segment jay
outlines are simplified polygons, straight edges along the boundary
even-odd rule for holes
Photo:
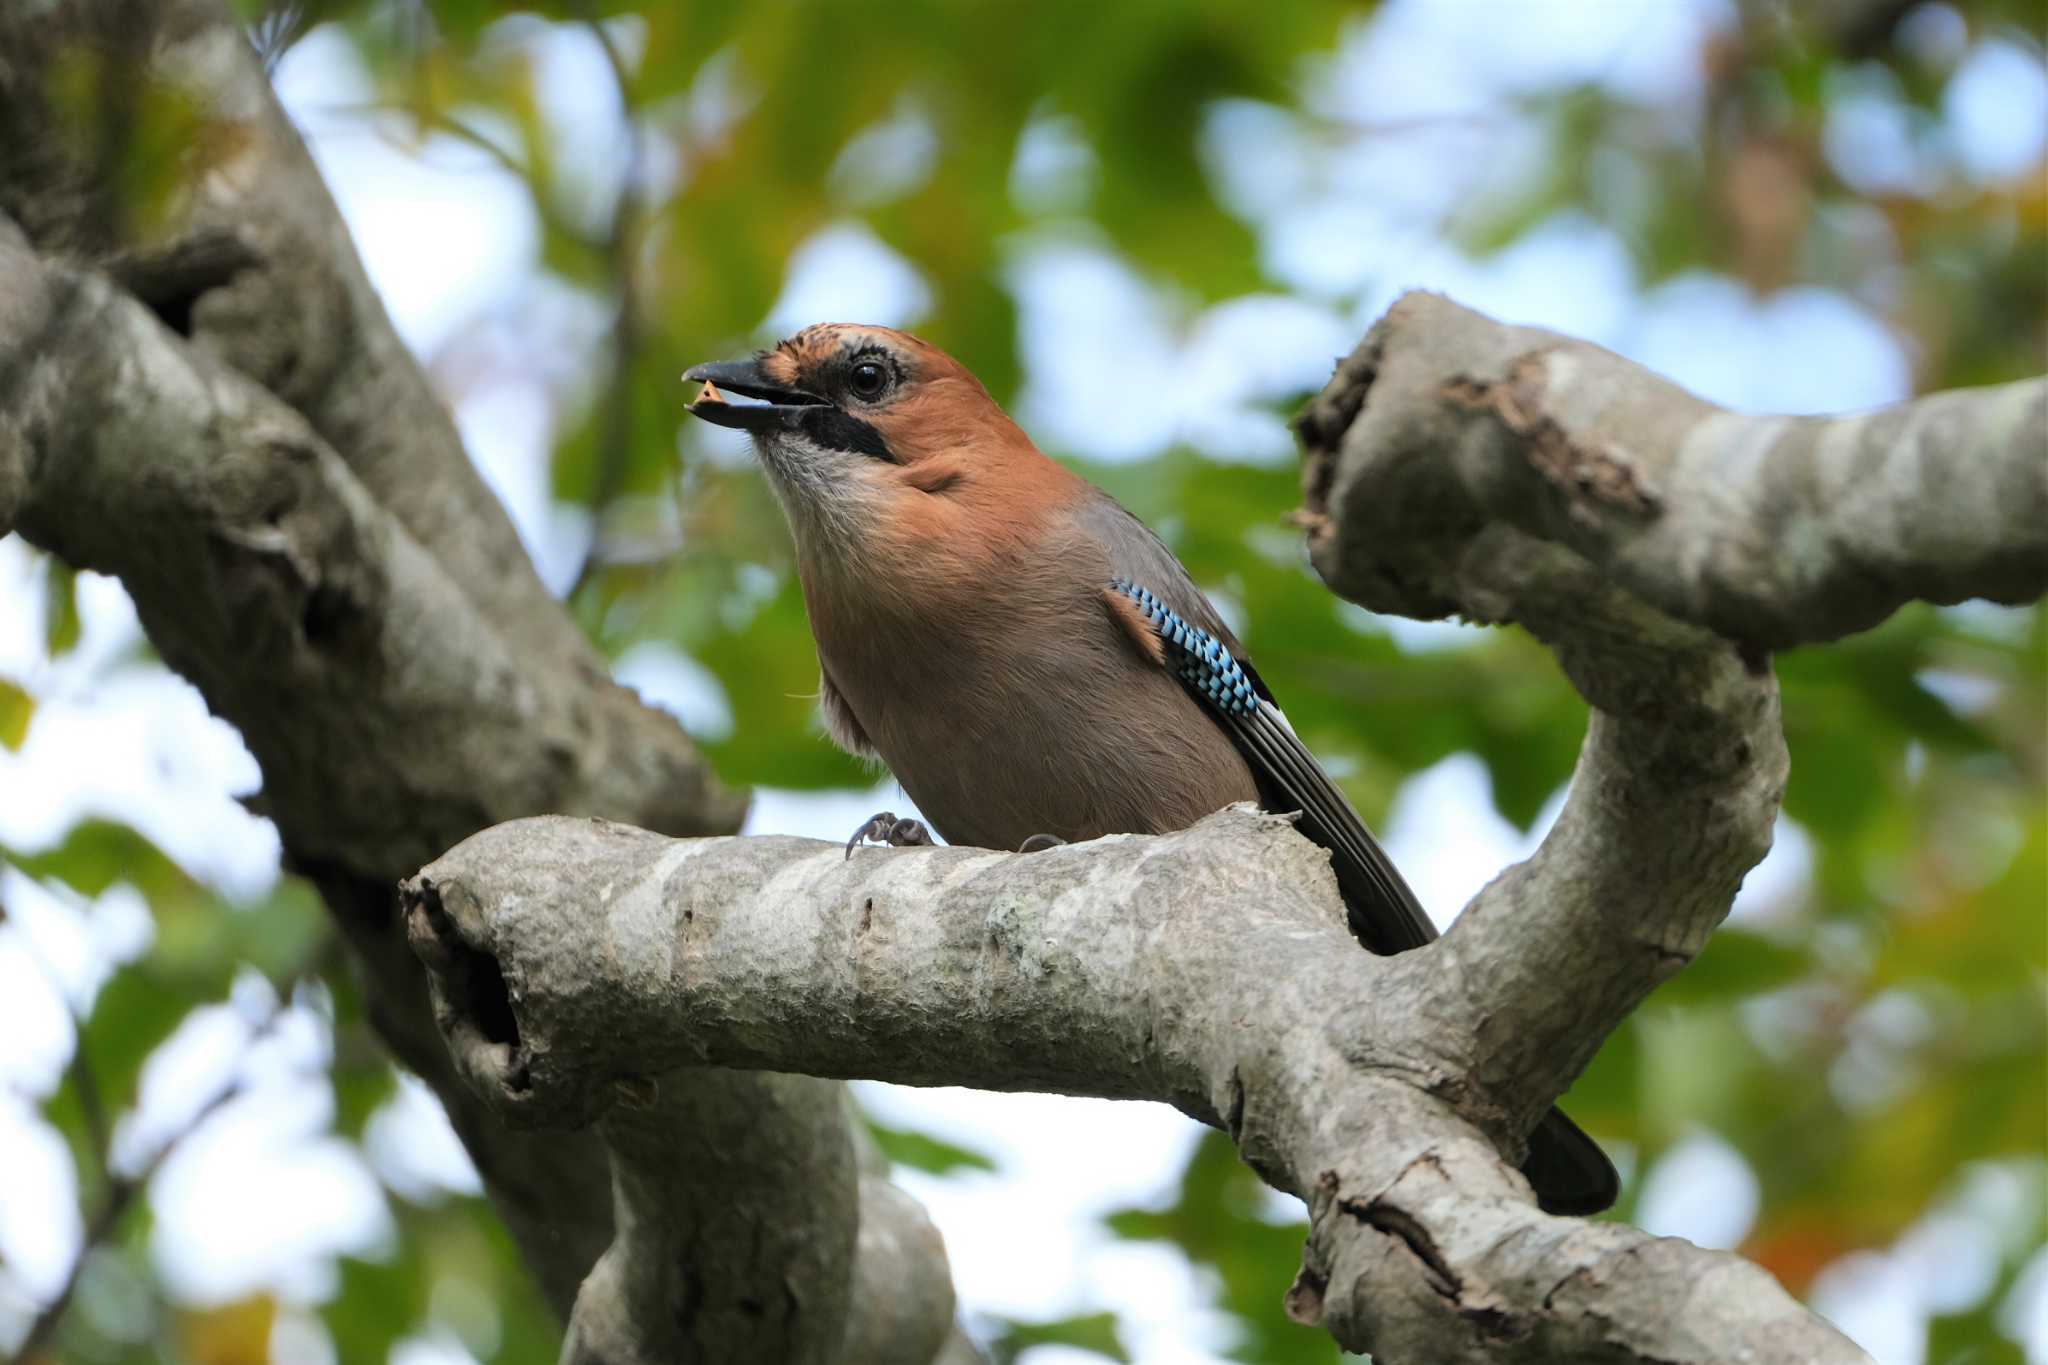
[[[1233,634],[1162,541],[1111,497],[1039,451],[965,367],[935,347],[893,328],[830,323],[811,327],[746,361],[698,365],[684,376],[705,386],[689,410],[697,418],[750,433],[792,531],[798,573],[820,661],[822,715],[831,738],[852,753],[882,760],[937,829],[952,844],[1026,850],[1115,833],[1176,831],[1235,801],[1299,815],[1300,832],[1329,850],[1354,933],[1369,950],[1388,955],[1429,944],[1437,933],[1398,871],[1289,725]],[[1584,1214],[1607,1208],[1618,1194],[1617,1174],[1597,1144],[1555,1109],[1532,1134],[1524,1170],[1547,1211]],[[848,842],[929,843],[924,826],[882,812]]]

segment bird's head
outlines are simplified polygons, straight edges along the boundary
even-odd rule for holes
[[[965,367],[942,351],[907,333],[877,326],[821,323],[743,361],[696,365],[683,378],[705,384],[689,412],[702,420],[750,432],[782,500],[802,550],[835,556],[874,545],[877,538],[908,538],[916,528],[934,529],[964,508],[1013,505],[1028,487],[1061,477],[1057,466],[1040,454]]]

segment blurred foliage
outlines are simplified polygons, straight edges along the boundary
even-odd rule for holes
[[[994,1320],[987,1344],[989,1354],[996,1365],[1011,1365],[1034,1346],[1062,1346],[1090,1352],[1111,1361],[1129,1362],[1133,1359],[1124,1349],[1114,1313],[1105,1311],[1058,1320],[1030,1323],[998,1318]]]
[[[985,1155],[923,1133],[896,1129],[868,1120],[868,1130],[883,1155],[892,1163],[936,1175],[972,1170],[993,1171],[997,1165]]]
[[[869,774],[823,740],[813,717],[816,670],[778,509],[754,470],[678,422],[680,369],[758,343],[796,251],[827,227],[855,222],[914,266],[930,295],[917,327],[1012,399],[1027,381],[1011,272],[1021,243],[1051,236],[1108,247],[1168,300],[1184,332],[1210,303],[1277,291],[1247,207],[1228,208],[1202,134],[1218,101],[1257,102],[1337,150],[1410,135],[1415,128],[1353,126],[1313,108],[1312,73],[1368,12],[1338,4],[1134,3],[757,5],[556,0],[508,11],[494,0],[242,1],[267,56],[330,20],[365,64],[387,136],[481,148],[529,190],[539,230],[538,283],[607,317],[589,356],[554,357],[551,488],[592,514],[597,540],[568,606],[610,656],[651,640],[680,648],[722,682],[734,723],[704,746],[730,780],[798,788],[867,786]],[[1932,1324],[1929,1361],[2012,1361],[1998,1306],[2041,1250],[2048,956],[2048,615],[1969,609],[1909,611],[1867,636],[1778,660],[1794,769],[1785,812],[1811,853],[1810,875],[1729,929],[1611,1040],[1574,1089],[1568,1107],[1631,1167],[1623,1218],[1667,1149],[1701,1132],[1726,1140],[1756,1174],[1760,1207],[1742,1248],[1802,1293],[1846,1254],[1883,1249],[1994,1171],[2031,1190],[1985,1291]],[[1807,6],[1750,3],[1702,45],[1703,97],[1660,104],[1589,81],[1520,91],[1488,114],[1526,122],[1535,147],[1453,210],[1414,224],[1484,259],[1566,215],[1611,229],[1644,286],[1697,270],[1733,278],[1759,299],[1804,284],[1839,290],[1893,329],[1923,391],[2036,373],[2048,346],[2048,174],[1971,181],[1940,134],[1943,100],[1965,55],[1994,38],[2039,58],[2038,9],[2018,0],[1964,6],[1838,0]],[[1292,467],[1225,462],[1176,447],[1132,463],[1078,464],[1156,527],[1232,612],[1265,677],[1370,820],[1382,820],[1407,777],[1455,753],[1481,759],[1501,814],[1526,829],[1571,773],[1585,712],[1544,651],[1517,633],[1480,631],[1413,648],[1309,578],[1286,518],[1298,495]],[[354,1144],[397,1089],[309,889],[290,878],[252,905],[223,899],[119,820],[89,818],[48,849],[0,850],[22,873],[86,899],[125,883],[149,901],[156,939],[105,983],[80,1021],[81,1054],[43,1109],[72,1147],[87,1209],[105,1195],[105,1124],[133,1104],[145,1060],[184,1019],[254,970],[282,996],[316,983],[333,1023],[334,1134]],[[552,1328],[481,1198],[388,1188],[395,1237],[373,1257],[345,1258],[321,1318],[342,1362],[384,1360],[399,1340],[439,1330],[493,1363],[552,1357]],[[1301,1240],[1218,1136],[1200,1143],[1167,1207],[1110,1215],[1114,1236],[1176,1245],[1214,1286],[1238,1360],[1327,1363],[1335,1348],[1279,1311]],[[268,1359],[277,1304],[177,1305],[158,1281],[143,1207],[88,1258],[60,1342],[66,1361],[220,1362]],[[580,155],[548,107],[538,52],[598,22],[631,133],[613,161]],[[1852,93],[1887,100],[1923,168],[1906,188],[1851,184],[1830,147],[1830,119]],[[1128,1360],[1108,1285],[1097,1310],[1054,1322],[976,1321],[1001,1361],[1052,1343]],[[154,204],[199,116],[143,94],[133,194]],[[517,303],[486,314],[426,359],[455,403],[487,364],[483,334],[532,324]],[[890,1159],[937,1174],[989,1167],[986,1158],[922,1134],[876,1129]],[[74,575],[53,563],[43,575],[46,653],[66,656],[81,638]],[[0,679],[0,745],[17,749],[37,721],[34,678]],[[1064,147],[1046,184],[1028,184],[1022,146]]]

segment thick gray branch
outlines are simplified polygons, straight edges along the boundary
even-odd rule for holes
[[[1335,590],[1374,609],[1429,618],[1459,612],[1482,619],[1521,619],[1521,591],[1484,562],[1505,533],[1565,549],[1654,610],[1737,643],[1754,655],[1867,630],[1909,600],[2029,602],[2048,591],[2048,379],[1942,393],[1866,414],[1834,418],[1744,416],[1719,409],[1597,346],[1535,329],[1505,326],[1434,295],[1408,294],[1371,331],[1300,424],[1309,453],[1308,506],[1315,563]]]
[[[1164,1100],[1229,1131],[1266,1179],[1309,1200],[1314,1231],[1292,1308],[1327,1322],[1340,1343],[1400,1360],[1849,1361],[1861,1355],[1746,1262],[1628,1229],[1546,1217],[1485,1133],[1499,1110],[1442,1072],[1438,1033],[1465,1025],[1439,1013],[1443,949],[1373,959],[1350,940],[1325,856],[1277,818],[1236,809],[1165,838],[1118,837],[1026,856],[956,849],[862,852],[849,862],[837,846],[780,838],[674,841],[603,821],[540,817],[485,832],[451,851],[407,884],[408,921],[457,1062],[489,1102],[520,1121],[605,1124],[710,1065]]]
[[[451,416],[402,342],[371,287],[327,189],[224,0],[67,0],[57,5],[0,5],[0,204],[43,253],[101,269],[200,346],[298,411],[400,525],[432,552],[474,605],[521,656],[589,653],[572,620],[548,599],[504,511],[465,456]],[[145,106],[160,120],[182,110],[192,119],[184,145],[165,149],[161,127],[144,141],[129,142]]]

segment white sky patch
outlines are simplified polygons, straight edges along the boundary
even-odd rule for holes
[[[2003,38],[1990,38],[1976,45],[1943,92],[1942,107],[1956,155],[1967,172],[1980,182],[2009,181],[2030,173],[2038,175],[2044,156],[2048,154],[2048,71],[2038,50],[2031,52]]]
[[[1096,165],[1092,149],[1086,142],[1077,123],[1069,117],[1042,112],[1032,118],[1021,135],[1011,169],[1009,187],[1012,199],[1023,212],[1045,215],[1075,212],[1084,206],[1092,188]]]
[[[0,1055],[0,1088],[11,1094],[45,1096],[56,1088],[75,1045],[74,1018],[62,991],[36,947],[18,924],[0,925],[0,1017],[5,1021],[7,1047]],[[18,899],[0,887],[11,914],[16,910]],[[0,1182],[0,1200],[5,1198],[4,1182]]]
[[[1815,859],[1814,844],[1804,828],[1781,812],[1775,821],[1772,844],[1764,859],[1748,873],[1725,922],[1759,930],[1790,915],[1802,904],[1810,889]]]
[[[70,1152],[62,1137],[19,1094],[0,1087],[0,1167],[8,1176],[0,1182],[0,1255],[4,1255],[4,1270],[0,1270],[0,1286],[24,1291],[39,1305],[60,1289],[83,1239],[78,1211],[76,1177]],[[11,1305],[0,1294],[0,1310],[28,1305]]]
[[[1216,101],[1206,109],[1197,142],[1212,189],[1224,207],[1247,222],[1263,222],[1286,205],[1304,197],[1313,186],[1317,157],[1302,119],[1290,109],[1242,98]]]
[[[2029,1365],[2044,1365],[2048,1360],[2048,1247],[2043,1247],[2029,1259],[1999,1311],[1999,1327],[2009,1337],[2023,1345]]]
[[[46,561],[18,537],[11,536],[0,537],[0,600],[8,603],[8,609],[0,612],[0,676],[21,684],[32,670],[44,665],[46,620],[44,605]]]
[[[434,135],[416,149],[400,145],[404,123],[395,116],[364,112],[373,89],[353,50],[339,34],[316,29],[289,51],[279,65],[275,83],[281,102],[299,128],[353,236],[363,263],[402,338],[417,355],[431,354],[466,318],[533,269],[540,233],[528,193],[518,180],[483,153],[446,135]]]
[[[1539,815],[1534,828],[1527,836],[1499,814],[1493,802],[1491,780],[1484,764],[1471,753],[1457,753],[1414,775],[1402,787],[1379,834],[1382,843],[1439,929],[1445,929],[1470,900],[1507,866],[1529,855],[1554,819],[1562,797],[1554,797]]]
[[[1350,352],[1355,342],[1351,327],[1336,311],[1312,302],[1282,294],[1253,294],[1227,300],[1198,315],[1189,333],[1183,364],[1185,388],[1195,394],[1224,394],[1231,398],[1275,400],[1320,388],[1329,378],[1337,360]]]
[[[1753,1225],[1761,1198],[1756,1178],[1739,1153],[1723,1139],[1709,1132],[1699,1132],[1683,1139],[1663,1153],[1646,1173],[1638,1200],[1636,1222],[1645,1231],[1658,1236],[1680,1236],[1704,1248],[1726,1250],[1737,1247]]]
[[[111,968],[102,955],[95,950],[79,898],[67,888],[45,886],[0,862],[0,901],[7,913],[4,929],[32,962],[69,1012],[76,1013],[87,1008]]]
[[[617,81],[597,37],[582,23],[550,23],[530,15],[514,15],[491,27],[484,43],[486,59],[493,49],[522,56],[531,63],[534,97],[548,134],[554,174],[555,208],[590,235],[607,233],[612,212],[632,161]],[[630,51],[621,43],[621,55],[631,65]],[[615,35],[625,36],[625,28],[615,28]]]
[[[1424,248],[1404,265],[1381,272],[1364,295],[1352,321],[1354,331],[1377,319],[1402,291],[1421,288],[1445,292],[1456,301],[1505,321],[1546,327],[1612,346],[1631,316],[1638,297],[1633,264],[1625,247],[1610,229],[1581,216],[1568,213],[1549,220],[1492,256],[1474,261],[1446,244]]]
[[[1108,460],[1141,458],[1180,441],[1220,460],[1267,463],[1292,456],[1296,447],[1283,415],[1258,405],[1321,387],[1349,345],[1348,327],[1337,312],[1313,301],[1276,294],[1243,295],[1183,319],[1174,301],[1105,247],[1051,235],[1023,247],[1009,271],[1020,303],[1020,343],[1028,380],[1015,408],[1020,422],[1048,450]]]
[[[334,1255],[370,1250],[395,1235],[380,1188],[355,1147],[325,1132],[332,1118],[331,1092],[324,1076],[313,1074],[288,1083],[265,1084],[234,1100],[178,1145],[153,1184],[150,1197],[158,1216],[153,1241],[156,1265],[170,1291],[192,1302],[226,1302],[266,1288],[293,1302],[318,1302],[335,1292]]]
[[[419,1077],[402,1070],[397,1073],[397,1093],[369,1117],[364,1136],[364,1150],[371,1164],[390,1189],[417,1203],[425,1203],[445,1193],[476,1194],[482,1190],[481,1179],[436,1096]]]
[[[710,670],[672,646],[659,641],[645,641],[632,646],[613,665],[614,680],[638,693],[642,700],[676,716],[693,736],[714,741],[729,738],[733,730],[733,713],[723,685]]]
[[[868,207],[885,203],[915,191],[929,179],[939,156],[939,139],[930,119],[912,98],[903,97],[889,117],[860,131],[848,142],[827,173],[827,188],[836,198],[852,207]]]
[[[1141,1358],[1208,1360],[1227,1344],[1225,1321],[1207,1307],[1207,1295],[1181,1256],[1113,1238],[1098,1219],[1127,1206],[1164,1208],[1172,1202],[1180,1172],[1202,1129],[1166,1105],[945,1088],[924,1089],[863,1082],[854,1086],[864,1107],[884,1124],[927,1132],[994,1158],[999,1173],[965,1172],[942,1178],[899,1168],[897,1180],[926,1206],[943,1233],[962,1301],[978,1310],[1029,1319],[1115,1309],[1137,1339],[1151,1340],[1155,1352]],[[1152,1294],[1124,1293],[1121,1274],[1141,1275]],[[1194,1340],[1175,1321],[1207,1325]]]
[[[1737,281],[1696,271],[1653,289],[1617,349],[1627,357],[1660,373],[1708,400],[1740,411],[1794,414],[1854,411],[1898,401],[1911,395],[1911,370],[1902,344],[1877,317],[1839,292],[1815,287],[1788,288],[1759,301]]]
[[[465,394],[455,413],[462,441],[478,471],[505,508],[544,585],[557,596],[563,595],[572,585],[590,538],[589,518],[583,509],[557,502],[551,494],[550,457],[554,435],[554,407],[540,385],[503,383],[484,386]]]
[[[1273,463],[1296,459],[1297,444],[1283,413],[1262,406],[1320,389],[1351,344],[1350,328],[1335,311],[1310,301],[1279,294],[1241,296],[1206,310],[1193,321],[1176,367],[1180,437],[1218,461]]]
[[[1042,240],[1023,249],[1005,274],[1019,304],[1019,348],[1028,378],[1015,415],[1044,449],[1108,459],[1135,459],[1157,452],[1171,441],[1177,424],[1171,403],[1159,399],[1176,391],[1180,381],[1170,308],[1123,262],[1108,250],[1072,240]]]
[[[233,728],[209,715],[195,688],[166,671],[152,668],[123,671],[86,693],[41,701],[21,751],[0,751],[0,841],[29,851],[48,847],[84,816],[101,815],[129,822],[192,873],[234,898],[261,895],[275,882],[280,845],[274,826],[235,803],[231,794],[253,792],[258,785],[255,765]]]
[[[1419,0],[1397,0],[1353,28],[1313,89],[1313,100],[1358,122],[1422,118],[1469,112],[1510,96],[1584,83],[1600,84],[1619,97],[1653,105],[1696,100],[1704,83],[1699,54],[1708,35],[1735,22],[1727,3],[1677,0],[1616,0],[1595,4],[1423,3]]]
[[[129,822],[195,875],[236,898],[259,896],[275,882],[279,848],[275,827],[232,799],[260,787],[260,772],[235,729],[211,715],[195,687],[157,665],[119,662],[139,650],[143,641],[132,603],[116,579],[81,572],[75,584],[82,631],[73,652],[53,662],[42,655],[40,572],[17,560],[9,575],[17,586],[34,591],[34,630],[0,644],[14,656],[6,671],[39,700],[21,750],[0,750],[0,842],[29,852],[47,848],[84,816],[97,815]]]
[[[906,328],[927,314],[931,306],[930,290],[916,268],[863,225],[848,220],[825,228],[806,240],[791,256],[783,292],[771,309],[765,326],[780,338],[817,322],[851,322]]]
[[[1807,1296],[1811,1306],[1883,1365],[1924,1365],[1926,1354],[1926,1311],[1919,1284],[1914,1278],[1917,1268],[1882,1252],[1859,1252],[1834,1263],[1816,1277]]]
[[[1935,129],[1929,117],[1904,100],[1895,80],[1885,68],[1869,64],[1846,74],[1829,93],[1823,143],[1831,166],[1855,189],[1865,194],[1928,193],[1937,186],[1940,168],[1928,139]]]

